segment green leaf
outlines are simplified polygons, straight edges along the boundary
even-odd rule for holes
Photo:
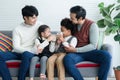
[[[104,19],[100,19],[102,20],[98,20],[97,23],[98,27],[101,28],[105,28],[107,26],[105,25],[104,24]]]
[[[99,9],[100,8],[103,8],[104,7],[104,3],[102,2],[98,4]]]
[[[112,32],[112,34],[116,33],[119,28],[118,26],[114,26],[110,27],[107,27],[107,30],[106,28],[105,33],[106,35],[110,35]]]
[[[116,41],[120,41],[120,34],[118,34],[114,36],[114,40]]]
[[[116,18],[114,22],[117,26],[119,26],[120,29],[120,18]]]
[[[120,3],[120,0],[117,0],[118,3]]]
[[[112,8],[114,11],[114,8],[115,4],[110,4],[110,6],[109,4],[107,8],[108,12],[111,12]]]
[[[112,22],[111,17],[107,16],[106,16],[104,20],[104,24],[108,26],[109,27],[113,25],[114,25],[113,20]]]
[[[119,13],[112,19],[119,18],[120,18],[120,11]]]
[[[116,10],[120,10],[120,5],[117,5],[116,8]]]
[[[107,27],[105,31],[105,35],[110,35],[112,30],[110,29],[112,28]]]

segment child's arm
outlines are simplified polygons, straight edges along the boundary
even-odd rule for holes
[[[50,52],[54,52],[55,50],[56,41],[51,41],[49,46],[49,50]]]
[[[75,48],[77,44],[77,39],[75,37],[73,38],[72,39],[69,44],[67,41],[64,41],[62,44],[66,47],[67,47],[71,46]]]
[[[40,42],[37,38],[35,41],[35,45],[37,53],[37,54],[42,52],[45,47],[49,44],[48,40],[43,41],[45,42],[40,43]]]

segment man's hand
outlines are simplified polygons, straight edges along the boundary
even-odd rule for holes
[[[76,52],[77,50],[77,49],[70,45],[69,47],[65,47],[65,50],[68,52]]]

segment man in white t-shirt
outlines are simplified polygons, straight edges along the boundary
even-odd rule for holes
[[[23,15],[24,22],[17,26],[13,31],[13,52],[0,52],[0,75],[2,76],[2,80],[12,80],[11,76],[10,75],[9,71],[6,65],[6,61],[8,60],[12,60],[16,59],[18,60],[22,60],[21,63],[18,76],[18,80],[25,80],[25,78],[27,71],[29,67],[31,58],[35,55],[33,53],[34,42],[37,36],[37,30],[40,25],[42,25],[42,23],[37,21],[38,11],[34,6],[28,5],[23,8],[22,9],[22,17]]]

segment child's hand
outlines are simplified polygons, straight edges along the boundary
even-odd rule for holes
[[[63,42],[59,39],[57,39],[56,43],[59,44],[61,44]]]
[[[43,50],[38,44],[37,49],[37,54],[43,53],[42,52]]]
[[[38,54],[41,54],[43,50],[42,48],[38,48],[37,51]]]
[[[61,41],[64,42],[65,41],[63,35],[63,33],[59,34],[57,34],[57,38]]]
[[[54,35],[50,35],[47,40],[50,41],[55,41],[56,40],[56,36]]]

